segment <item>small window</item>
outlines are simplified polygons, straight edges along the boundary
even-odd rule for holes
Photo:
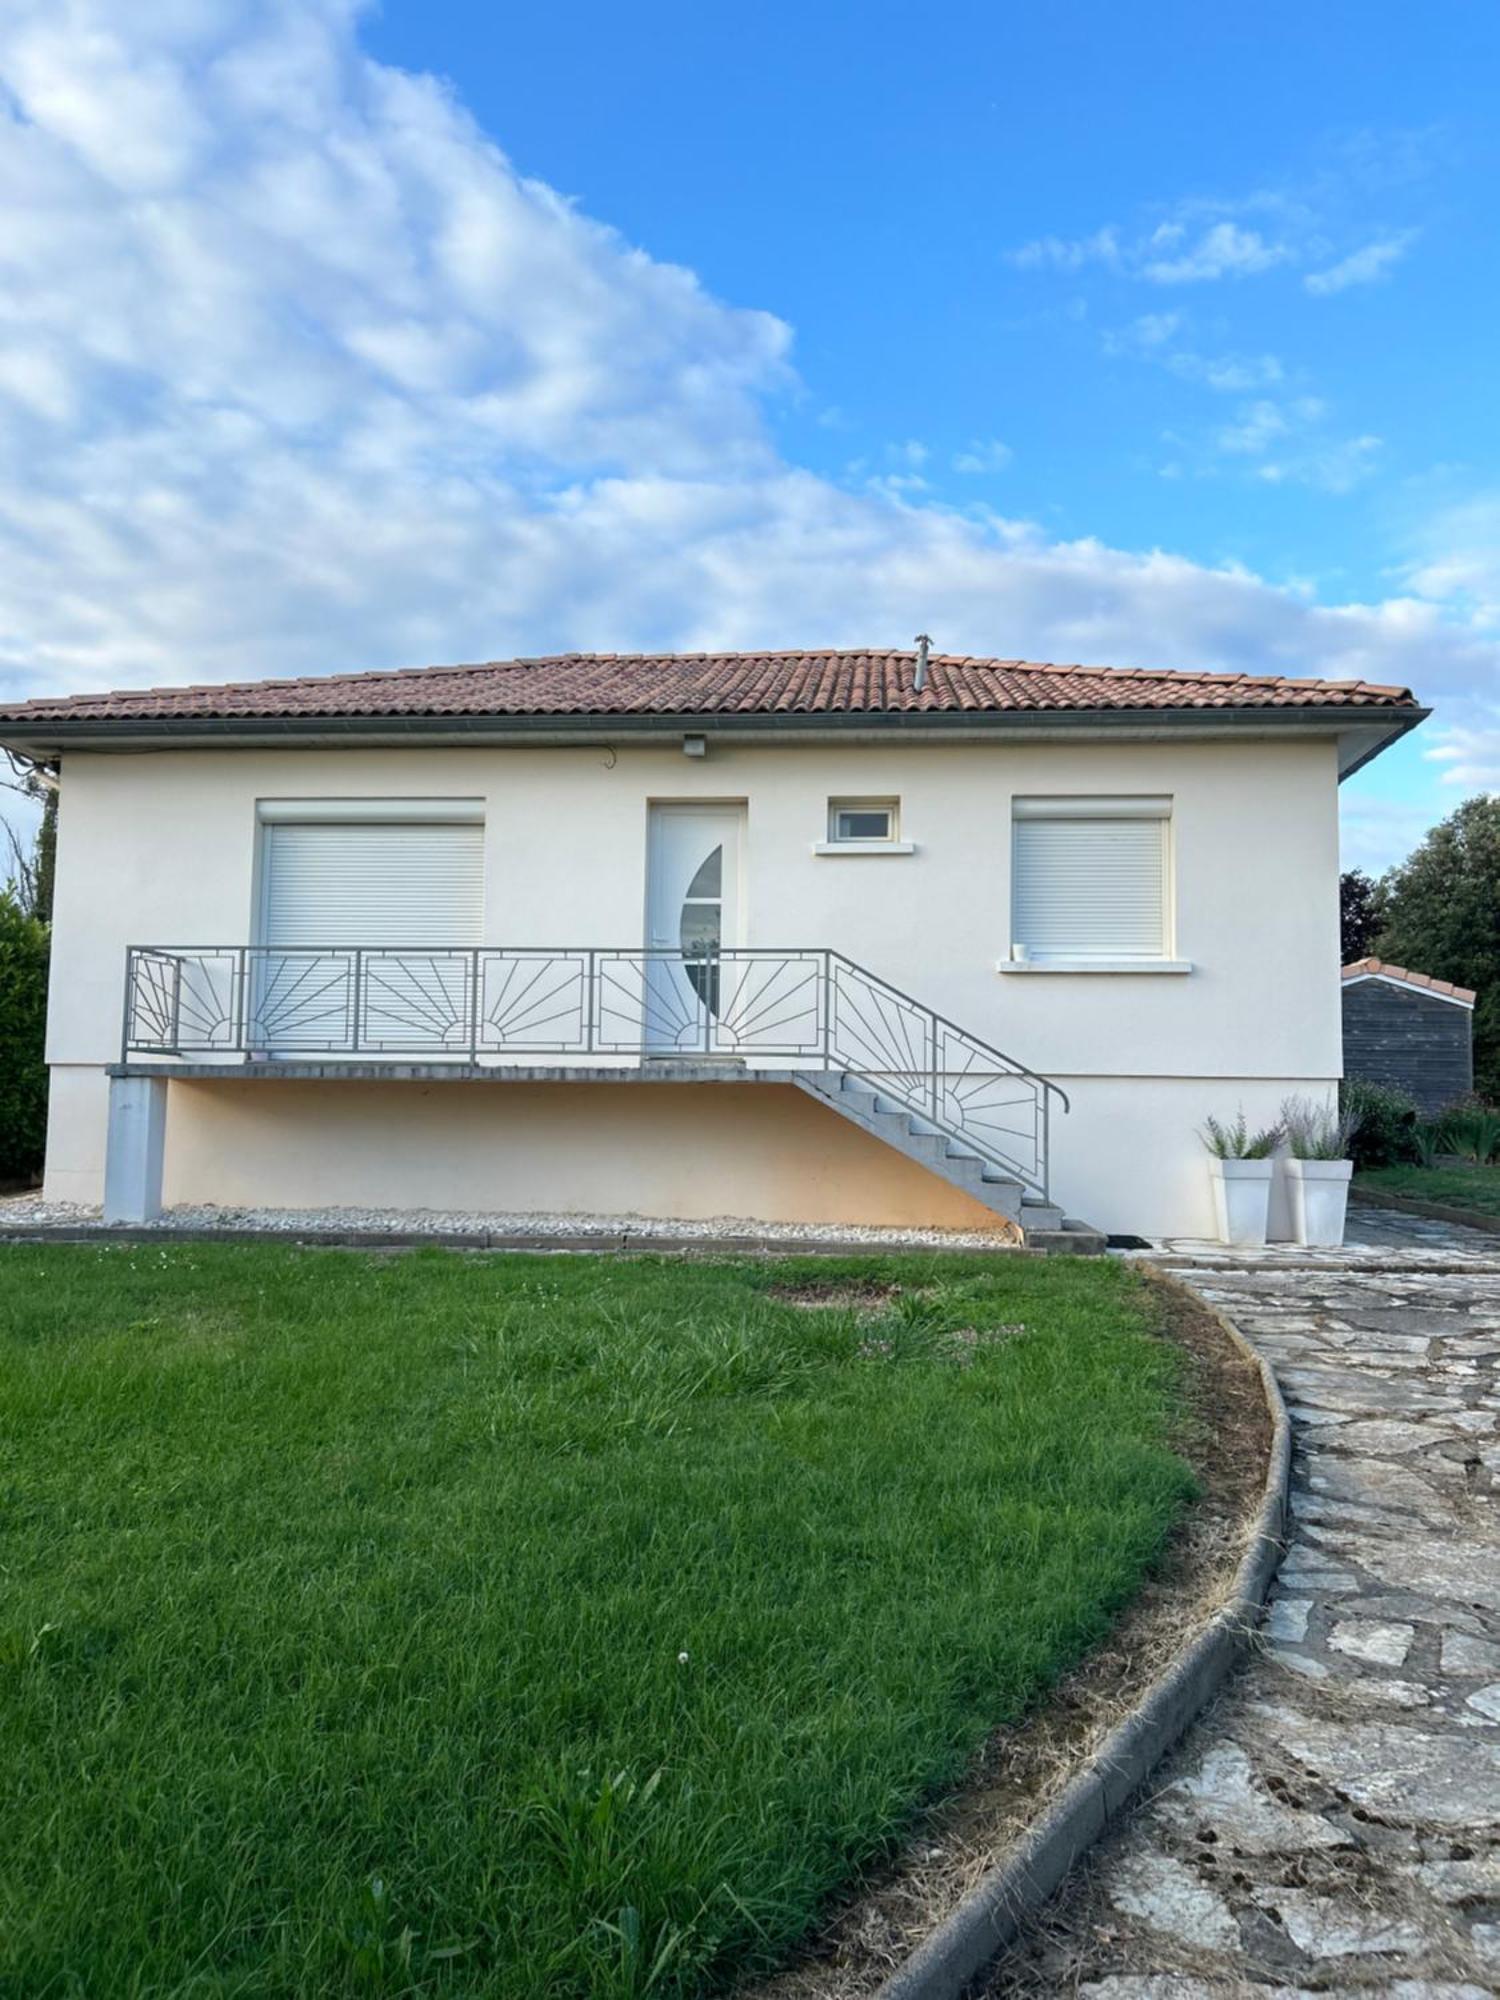
[[[829,837],[833,843],[875,842],[890,843],[897,839],[897,800],[832,800],[830,804]]]
[[[1168,839],[1171,801],[1164,798],[1095,798],[1015,799],[1013,807],[1012,956],[1045,963],[1142,962],[1165,960],[1170,956]]]

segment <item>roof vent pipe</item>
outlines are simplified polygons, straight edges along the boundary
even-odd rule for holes
[[[924,633],[916,637],[917,650],[914,680],[915,691],[920,692],[925,684],[931,638]]]

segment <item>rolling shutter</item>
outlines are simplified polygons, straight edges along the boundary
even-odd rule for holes
[[[1167,904],[1166,817],[1151,816],[1047,816],[1017,815],[1013,825],[1013,937],[1034,959],[1154,959],[1166,955]]]
[[[264,827],[263,942],[275,946],[472,946],[482,940],[483,826],[477,823],[275,823]]]

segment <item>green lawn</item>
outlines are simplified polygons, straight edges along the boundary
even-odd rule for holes
[[[1146,1287],[1118,1263],[945,1256],[781,1263],[416,1255],[388,1259],[267,1247],[57,1247],[0,1251],[0,1994],[21,1996],[484,1995],[499,2000],[710,1992],[771,1963],[854,1869],[893,1845],[915,1808],[1096,1640],[1134,1590],[1191,1496],[1191,1477],[1169,1446],[1184,1418],[1180,1352],[1154,1337]],[[877,1280],[905,1288],[873,1310],[791,1305],[775,1288]]]
[[[1460,1166],[1426,1168],[1415,1165],[1399,1165],[1359,1172],[1355,1186],[1373,1193],[1385,1192],[1472,1210],[1486,1218],[1500,1218],[1500,1167]]]

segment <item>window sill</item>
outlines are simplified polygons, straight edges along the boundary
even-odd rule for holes
[[[915,843],[908,841],[821,841],[813,843],[812,852],[818,856],[900,856],[913,854],[916,850]]]
[[[1189,961],[1162,959],[1056,959],[1046,960],[1029,959],[1024,961],[1005,959],[996,962],[996,970],[1003,975],[1038,974],[1183,975],[1193,972],[1193,964]]]

